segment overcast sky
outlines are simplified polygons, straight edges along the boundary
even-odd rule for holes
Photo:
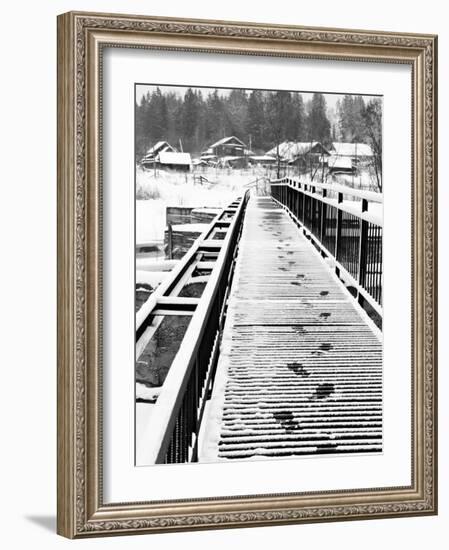
[[[189,86],[170,86],[158,85],[136,84],[136,99],[137,103],[140,103],[142,96],[149,92],[153,92],[158,86],[163,93],[171,92],[175,93],[182,97],[183,97]],[[336,104],[339,99],[343,98],[343,94],[339,94],[322,92],[326,100],[327,107],[331,110],[335,109]],[[194,90],[200,90],[205,98],[217,88],[199,87],[190,86]],[[309,100],[312,97],[313,91],[294,90],[302,94],[305,101]],[[226,96],[232,91],[228,88],[218,88],[220,95]],[[364,98],[369,98],[374,96],[366,96],[365,94]]]

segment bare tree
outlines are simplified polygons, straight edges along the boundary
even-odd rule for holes
[[[380,98],[372,98],[367,104],[363,116],[367,137],[373,153],[373,157],[371,165],[374,175],[375,184],[379,192],[382,192],[383,187],[382,186],[382,106]]]

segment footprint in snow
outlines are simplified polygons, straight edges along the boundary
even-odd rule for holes
[[[333,348],[332,344],[325,342],[320,345],[320,349],[324,351],[329,351]]]
[[[301,427],[294,419],[293,413],[290,411],[274,411],[273,414],[274,419],[287,431],[293,431]]]
[[[294,374],[302,377],[306,377],[310,376],[310,374],[304,367],[302,363],[296,362],[290,362],[292,363],[287,363],[287,368],[293,372]]]
[[[329,398],[335,390],[334,384],[330,383],[322,383],[324,384],[319,384],[316,389],[314,394],[309,398],[312,400],[320,400]]]

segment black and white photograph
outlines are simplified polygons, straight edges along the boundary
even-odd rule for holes
[[[383,452],[382,391],[382,243],[383,209],[382,155],[382,97],[347,93],[193,87],[135,84],[135,150],[136,244],[135,299],[136,320],[135,413],[136,466],[164,463],[215,462]]]

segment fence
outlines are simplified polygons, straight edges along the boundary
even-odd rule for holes
[[[336,272],[348,285],[355,289],[358,300],[363,305],[368,304],[382,318],[382,210],[379,206],[383,201],[382,194],[348,188],[343,186],[313,183],[306,184],[289,178],[271,181],[271,196],[286,209],[292,217],[304,230],[324,256],[334,259]]]

